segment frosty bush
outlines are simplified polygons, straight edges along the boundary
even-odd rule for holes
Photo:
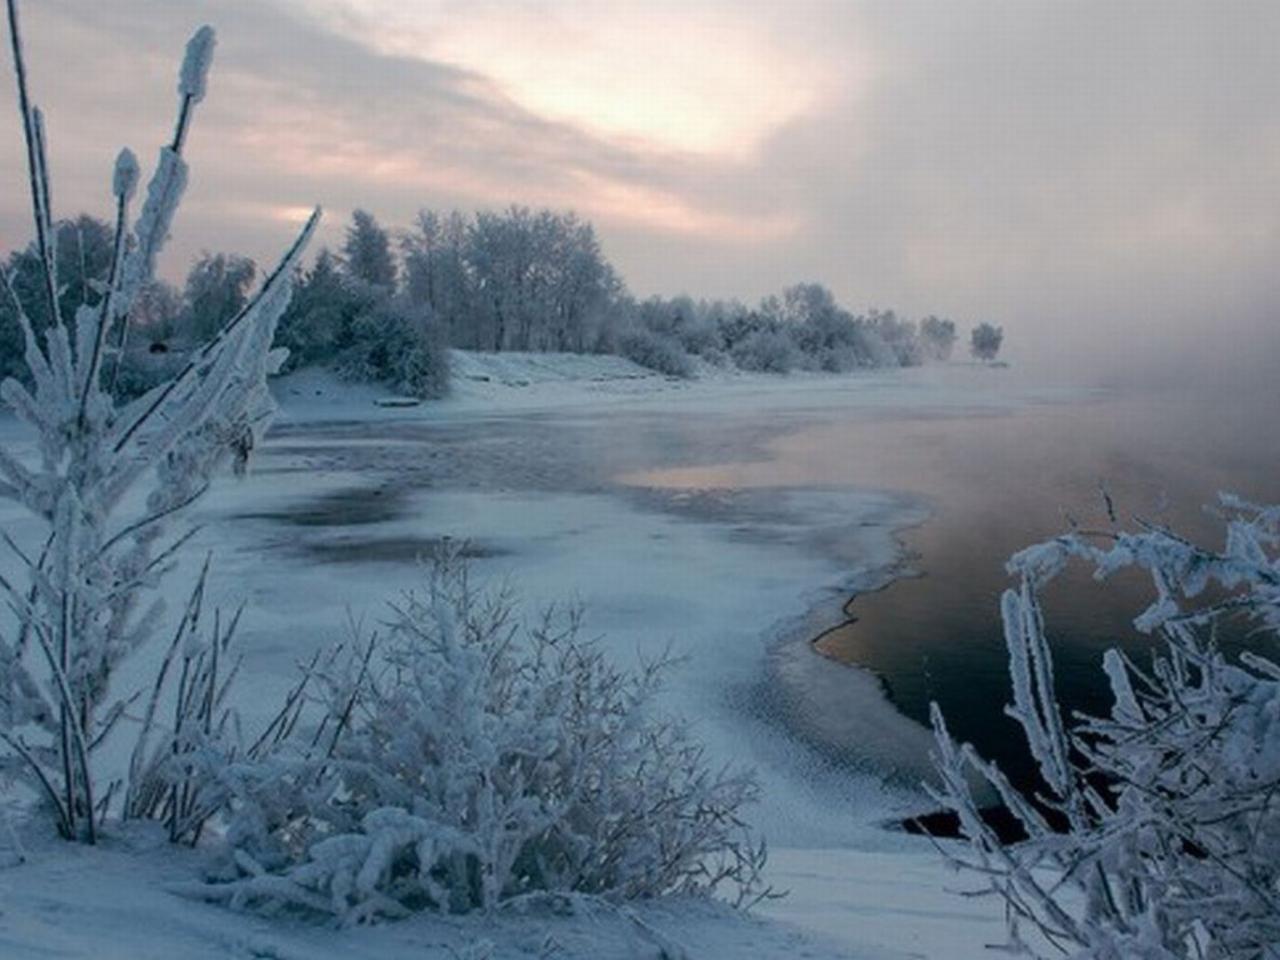
[[[1015,698],[1008,712],[1021,725],[1049,792],[1035,806],[1015,791],[997,768],[979,759],[971,747],[953,745],[935,705],[934,714],[944,787],[937,797],[958,815],[971,847],[957,862],[980,874],[1009,907],[1011,941],[1028,953],[1018,925],[1029,923],[1064,953],[1089,960],[1248,958],[1280,956],[1280,665],[1253,652],[1231,663],[1215,645],[1215,627],[1227,615],[1250,618],[1258,636],[1274,640],[1280,632],[1280,507],[1260,508],[1225,496],[1226,544],[1219,550],[1203,549],[1167,530],[1148,526],[1134,533],[1074,533],[1016,554],[1009,566],[1022,577],[1020,589],[1007,591],[1001,601]],[[1115,649],[1103,658],[1114,704],[1108,717],[1080,717],[1070,730],[1061,717],[1039,599],[1041,588],[1076,557],[1095,565],[1099,578],[1130,566],[1150,572],[1157,599],[1134,621],[1139,629],[1162,636],[1162,652],[1145,668]],[[1030,838],[1017,846],[1003,846],[981,817],[965,775],[972,771],[991,784]]]
[[[226,704],[241,662],[231,654],[242,610],[226,621],[215,611],[211,628],[204,633],[204,604],[209,563],[207,559],[155,675],[143,708],[140,729],[132,745],[123,810],[124,818],[156,820],[164,824],[171,842],[197,845],[208,823],[225,805],[224,769],[243,749],[239,736],[238,715]]]
[[[382,382],[411,395],[425,399],[443,397],[449,390],[448,349],[444,330],[426,308],[413,306],[401,300],[383,297],[374,301],[370,307],[356,317],[351,325],[351,343],[339,358],[338,371],[351,380]]]
[[[122,661],[152,636],[163,612],[158,600],[143,604],[188,539],[186,535],[165,539],[166,527],[207,490],[214,472],[230,459],[242,465],[274,409],[264,381],[282,358],[270,349],[277,319],[289,300],[291,275],[318,218],[318,211],[256,295],[179,372],[132,402],[117,407],[104,368],[119,361],[118,346],[140,293],[149,281],[188,178],[182,149],[194,110],[203,97],[214,43],[213,30],[202,27],[190,41],[178,82],[179,114],[172,141],[162,148],[141,213],[129,228],[130,206],[138,181],[138,164],[130,150],[120,151],[111,182],[115,212],[109,269],[104,278],[80,285],[94,295],[72,313],[64,307],[52,210],[43,115],[30,103],[15,0],[7,8],[27,158],[45,315],[39,334],[5,270],[4,287],[21,331],[30,387],[12,378],[0,385],[0,395],[37,438],[34,458],[0,449],[0,495],[23,505],[44,527],[39,542],[25,545],[2,533],[24,576],[0,576],[0,591],[14,616],[0,643],[0,774],[23,781],[42,798],[62,836],[93,842],[117,786],[100,784],[93,757],[122,720],[131,699],[113,689],[113,677]]]
[[[743,370],[776,373],[786,373],[800,364],[803,359],[792,338],[785,330],[765,327],[749,334],[731,350],[731,356],[737,366]]]
[[[664,663],[652,663],[632,677],[613,667],[597,644],[581,638],[577,612],[549,613],[531,627],[514,622],[510,595],[476,590],[456,557],[443,557],[434,567],[425,591],[396,604],[384,634],[312,671],[311,687],[321,709],[264,762],[241,766],[228,823],[238,877],[201,889],[200,896],[268,909],[305,908],[353,923],[425,909],[447,911],[490,910],[519,898],[556,893],[624,898],[711,891],[726,883],[748,896],[757,886],[764,853],[739,820],[740,809],[756,795],[750,777],[711,768],[682,725],[651,713]]]
[[[642,366],[673,377],[688,378],[693,375],[693,362],[678,341],[671,337],[664,336],[642,327],[624,333],[619,339],[617,348],[619,354]]]

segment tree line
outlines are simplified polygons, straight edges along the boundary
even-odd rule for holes
[[[290,350],[289,369],[324,364],[352,379],[377,381],[424,398],[441,395],[448,387],[448,348],[488,351],[554,351],[619,354],[670,376],[692,376],[700,365],[782,373],[794,370],[843,371],[949,361],[959,336],[954,320],[930,315],[915,323],[891,310],[849,311],[820,283],[798,283],[753,305],[734,300],[696,300],[688,296],[636,299],[604,253],[593,226],[573,214],[515,206],[500,212],[421,211],[410,229],[393,233],[364,209],[354,212],[338,250],[322,249],[308,268],[298,270],[291,304],[281,320],[277,342]],[[139,294],[129,331],[120,331],[114,379],[122,394],[137,394],[166,375],[193,345],[205,342],[245,305],[259,271],[252,260],[234,253],[205,252],[194,261],[181,289],[156,278]],[[66,304],[95,303],[110,264],[112,231],[106,223],[84,214],[57,224],[58,275]],[[40,297],[41,267],[34,246],[10,254],[7,264],[16,294],[38,329],[46,325],[48,308]],[[12,302],[0,301],[0,376],[22,375],[21,339]],[[1003,330],[984,322],[973,329],[969,350],[976,359],[992,361],[1000,349]]]

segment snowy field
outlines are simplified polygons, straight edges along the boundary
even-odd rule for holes
[[[837,487],[758,490],[670,490],[645,484],[649,471],[770,457],[772,441],[792,430],[845,417],[896,417],[932,411],[986,411],[1066,396],[1021,388],[1012,373],[961,366],[849,376],[794,375],[782,378],[705,371],[696,381],[670,381],[617,358],[457,354],[453,397],[415,407],[379,406],[382,393],[307,371],[276,383],[282,413],[246,480],[224,479],[199,506],[200,549],[214,552],[213,597],[224,609],[246,601],[243,711],[250,726],[268,715],[299,662],[359,624],[375,630],[387,600],[421,581],[420,559],[445,539],[466,542],[478,577],[515,586],[528,613],[554,602],[582,602],[589,634],[601,634],[620,663],[669,650],[681,659],[666,692],[666,707],[689,718],[717,761],[755,767],[765,796],[752,818],[772,848],[769,880],[791,894],[744,917],[716,904],[660,903],[618,912],[447,920],[429,917],[346,933],[241,915],[179,898],[170,889],[198,874],[199,853],[173,858],[142,832],[90,850],[28,836],[29,862],[0,869],[0,957],[519,957],[740,957],[965,958],[982,956],[1003,931],[997,904],[955,895],[967,881],[948,872],[928,842],[886,829],[884,823],[926,806],[918,783],[928,772],[928,734],[890,708],[873,678],[818,657],[805,642],[852,590],[884,582],[896,559],[895,531],[926,516],[924,506],[898,493]],[[35,529],[6,503],[0,524],[20,541]],[[10,420],[2,420],[0,440],[23,444]],[[14,860],[0,839],[0,863]]]

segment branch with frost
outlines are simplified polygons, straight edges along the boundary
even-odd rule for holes
[[[30,98],[17,0],[6,0],[21,123],[26,144],[31,202],[50,325],[37,332],[7,273],[3,285],[23,335],[30,388],[12,379],[0,384],[0,398],[37,434],[38,464],[0,447],[0,495],[18,502],[46,525],[48,542],[37,560],[6,536],[26,582],[0,577],[0,593],[17,622],[15,638],[0,637],[0,739],[9,749],[0,754],[0,769],[23,777],[46,800],[61,835],[93,842],[117,789],[100,789],[92,755],[124,721],[131,697],[114,691],[112,682],[123,659],[154,636],[164,613],[155,591],[190,536],[167,531],[208,488],[215,474],[229,460],[240,469],[275,411],[265,381],[283,359],[271,346],[278,320],[289,302],[292,275],[319,219],[318,209],[253,299],[176,376],[130,404],[118,408],[111,388],[136,296],[151,279],[190,175],[183,152],[197,105],[204,99],[215,40],[211,27],[201,27],[188,43],[177,86],[179,101],[173,139],[161,149],[140,214],[130,223],[130,209],[139,179],[138,162],[130,150],[119,151],[111,179],[116,222],[108,274],[94,283],[100,299],[67,312],[60,302],[44,119]],[[187,821],[198,822],[197,807],[185,801],[176,808]],[[141,784],[129,784],[127,807],[136,808]],[[194,687],[179,692],[187,707],[194,710]],[[204,685],[219,671],[208,663]],[[109,342],[114,329],[120,338],[113,352]],[[144,771],[135,753],[134,776]],[[105,375],[114,352],[115,373]]]
[[[1216,628],[1230,616],[1249,617],[1262,644],[1280,634],[1280,507],[1261,507],[1224,495],[1219,506],[1227,530],[1222,548],[1203,548],[1164,528],[1144,524],[1135,532],[1075,533],[1023,551],[1010,560],[1010,570],[1023,577],[1019,589],[1006,591],[1002,603],[1014,699],[1008,712],[1020,725],[1049,791],[1032,802],[1015,791],[996,766],[981,760],[971,746],[955,746],[935,705],[933,713],[942,785],[934,797],[958,816],[969,849],[951,853],[955,864],[985,879],[986,889],[1006,900],[1012,947],[1024,953],[1036,953],[1019,934],[1019,923],[1037,929],[1043,941],[1086,960],[1239,958],[1280,955],[1280,666],[1254,650],[1231,663],[1217,646]],[[1102,659],[1113,702],[1108,716],[1077,716],[1069,729],[1058,701],[1039,593],[1074,558],[1092,562],[1099,579],[1131,566],[1148,572],[1156,600],[1135,618],[1135,625],[1163,643],[1146,669],[1113,648]],[[1028,839],[1009,846],[983,820],[969,780],[972,774],[992,786]]]

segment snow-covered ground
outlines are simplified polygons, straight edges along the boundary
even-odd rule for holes
[[[307,370],[276,383],[282,413],[248,480],[224,480],[200,506],[200,545],[215,552],[213,596],[224,607],[247,600],[243,709],[250,724],[268,714],[299,660],[342,635],[352,619],[376,626],[382,603],[419,580],[418,560],[444,538],[469,541],[477,575],[514,583],[530,611],[555,601],[582,600],[590,632],[603,634],[621,660],[669,649],[683,659],[668,688],[666,707],[688,716],[716,758],[757,768],[765,798],[753,818],[773,849],[770,881],[792,895],[762,905],[751,919],[713,905],[664,903],[574,917],[503,918],[499,921],[426,919],[345,933],[238,915],[175,897],[168,887],[193,875],[198,854],[174,858],[138,834],[93,851],[32,839],[29,863],[0,870],[0,957],[452,957],[483,936],[493,940],[493,956],[659,956],[665,937],[696,957],[976,958],[1001,934],[998,905],[952,894],[965,881],[946,870],[928,842],[883,828],[885,822],[925,805],[917,784],[928,772],[928,734],[891,709],[874,679],[818,657],[804,642],[851,590],[884,580],[896,559],[894,531],[923,517],[922,505],[893,492],[832,487],[761,490],[669,490],[646,481],[651,470],[769,457],[771,442],[791,429],[842,417],[918,415],[928,410],[987,410],[1062,396],[1020,388],[1009,372],[960,367],[844,376],[765,377],[709,371],[697,381],[670,381],[618,358],[457,354],[453,397],[415,407],[380,407],[381,390],[337,383],[326,374]],[[0,506],[0,524],[20,540],[32,527],[8,504]],[[0,441],[21,443],[10,422],[0,420]]]

